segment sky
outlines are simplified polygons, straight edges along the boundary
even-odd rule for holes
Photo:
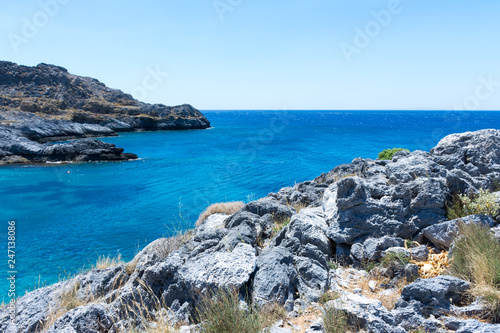
[[[273,109],[332,110],[369,109],[500,110],[500,1],[420,0],[147,0],[140,1],[116,0],[34,0],[14,1],[0,0],[0,59],[31,66],[44,62],[66,67],[71,73],[96,78],[110,87],[120,89],[146,102],[173,105],[188,103],[201,110]]]

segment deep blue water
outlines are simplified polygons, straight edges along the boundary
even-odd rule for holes
[[[380,150],[396,147],[429,150],[444,136],[451,133],[488,128],[500,128],[500,112],[360,111],[353,112],[297,111],[282,112],[252,111],[225,112],[205,111],[214,128],[207,130],[165,132],[128,133],[105,140],[136,154],[142,159],[130,162],[8,167],[0,168],[0,252],[4,259],[0,260],[0,301],[7,298],[7,221],[15,220],[17,224],[17,290],[22,293],[40,284],[49,284],[95,261],[99,255],[115,255],[119,253],[128,261],[140,249],[153,240],[193,226],[200,212],[211,203],[238,200],[249,201],[298,182],[312,179],[340,164],[350,162],[354,157],[376,158]]]

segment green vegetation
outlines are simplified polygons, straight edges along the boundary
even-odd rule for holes
[[[195,225],[198,226],[207,218],[211,215],[218,213],[223,214],[231,215],[235,213],[241,209],[244,205],[244,203],[240,201],[236,201],[238,202],[234,202],[216,203],[211,205],[204,211],[200,215]]]
[[[330,260],[328,263],[328,265],[330,270],[334,270],[338,268],[339,267],[338,263],[333,260]]]
[[[339,298],[339,295],[336,293],[331,291],[327,291],[320,296],[319,303],[322,305],[324,305],[330,301],[335,300]]]
[[[404,266],[410,262],[410,258],[406,257],[403,252],[398,252],[394,251],[396,252],[388,252],[380,261],[380,266],[385,267],[389,267],[393,265]]]
[[[478,194],[472,195],[459,194],[454,196],[452,200],[451,205],[447,205],[447,216],[450,220],[476,214],[482,214],[496,216],[500,208],[500,205],[496,201],[496,196],[492,193],[490,191],[481,189]]]
[[[409,151],[408,149],[400,148],[391,148],[393,149],[388,149],[384,150],[378,154],[378,158],[381,160],[392,160],[393,156],[396,152],[403,151]]]
[[[329,307],[325,310],[324,319],[324,328],[326,333],[345,333],[348,327],[346,314],[342,311],[338,310],[333,307]]]
[[[273,237],[277,234],[284,228],[290,224],[291,218],[289,217],[284,217],[279,215],[275,215],[273,214],[272,218],[275,225],[273,228],[272,234],[271,237]]]
[[[455,239],[455,243],[452,254],[450,271],[453,275],[469,281],[473,284],[472,291],[472,296],[481,297],[490,305],[489,319],[495,322],[500,322],[500,244],[488,227],[484,225],[462,223],[459,227],[459,236]]]
[[[211,292],[202,297],[196,309],[197,321],[201,323],[203,333],[259,333],[262,328],[262,319],[260,311],[252,306],[247,310],[240,308],[238,293],[233,290],[220,290],[216,292]]]

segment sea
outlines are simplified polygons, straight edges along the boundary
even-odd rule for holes
[[[0,300],[8,301],[8,291],[14,287],[17,297],[36,288],[52,284],[91,267],[101,256],[120,257],[127,261],[153,240],[174,235],[193,227],[200,213],[212,203],[231,201],[252,201],[285,187],[314,178],[340,164],[351,162],[356,157],[376,159],[381,150],[394,147],[429,151],[447,134],[491,128],[500,129],[500,112],[486,111],[213,111],[202,111],[211,122],[213,128],[202,130],[123,133],[116,137],[109,137],[101,139],[140,156],[136,161],[15,166],[0,167]],[[16,226],[10,230],[15,239],[15,247],[8,257],[9,222]]]

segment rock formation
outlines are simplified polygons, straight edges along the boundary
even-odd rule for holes
[[[168,239],[158,239],[146,247],[129,264],[88,272],[66,281],[31,292],[18,300],[15,323],[11,323],[6,309],[0,310],[0,332],[39,332],[66,291],[76,287],[79,299],[91,296],[92,301],[70,310],[51,323],[48,332],[117,332],[141,324],[129,309],[154,311],[158,302],[168,309],[165,313],[172,322],[191,323],[193,311],[199,295],[215,288],[231,287],[241,292],[242,296],[249,293],[253,302],[262,305],[272,302],[283,304],[292,318],[309,304],[316,304],[324,292],[335,291],[340,297],[325,304],[348,314],[352,324],[368,332],[499,332],[500,325],[484,323],[474,319],[463,319],[467,315],[480,314],[486,310],[480,300],[467,300],[462,296],[471,287],[468,282],[446,275],[425,279],[418,278],[418,266],[411,264],[379,269],[390,281],[384,284],[368,281],[369,289],[398,299],[392,307],[387,307],[379,300],[371,298],[358,286],[360,282],[369,280],[371,275],[363,269],[363,262],[380,259],[393,251],[424,261],[429,254],[428,246],[437,251],[450,245],[450,237],[456,230],[456,221],[447,221],[445,205],[453,193],[474,193],[482,189],[494,190],[500,175],[500,130],[484,130],[475,132],[451,135],[443,139],[430,153],[421,151],[397,153],[391,161],[374,160],[357,158],[352,163],[339,166],[315,179],[289,187],[247,204],[239,211],[231,216],[216,214],[209,216],[178,249],[170,250]],[[479,215],[467,217],[465,223],[479,223],[489,226],[495,233],[499,220]],[[425,245],[409,249],[404,248],[405,239],[414,239]],[[320,319],[311,325],[308,332],[322,332],[322,323]],[[394,286],[401,281],[407,284],[399,294]],[[274,327],[271,332],[291,332],[288,328]],[[197,332],[196,326],[185,326],[182,330]],[[341,265],[330,265],[333,260]]]
[[[132,154],[124,154],[113,146],[95,140],[81,143],[69,143],[53,152],[46,151],[46,146],[39,145],[46,142],[95,137],[112,136],[119,132],[129,131],[203,129],[210,127],[210,122],[197,110],[189,105],[183,105],[171,107],[160,104],[153,105],[134,100],[132,96],[115,89],[110,89],[96,79],[72,75],[65,68],[44,64],[34,67],[20,66],[10,62],[0,61],[0,164],[25,163],[42,163],[48,161],[123,160],[137,157]],[[68,151],[67,155],[59,154]]]

